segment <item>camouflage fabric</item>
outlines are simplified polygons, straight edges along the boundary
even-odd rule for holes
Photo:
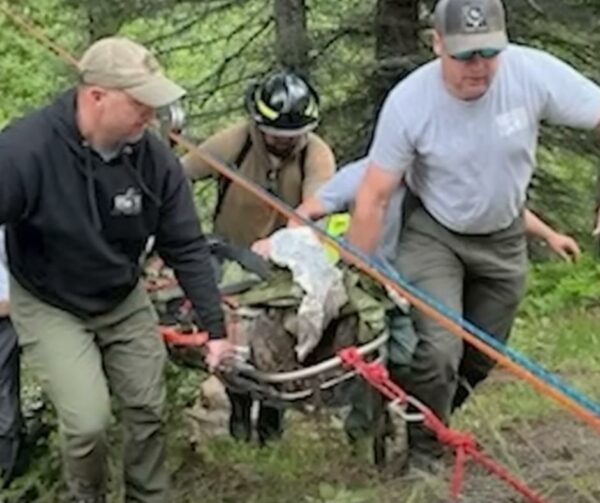
[[[250,347],[251,362],[257,369],[267,372],[286,372],[310,366],[335,356],[338,350],[351,345],[361,345],[376,338],[387,330],[387,316],[393,309],[393,304],[381,286],[356,269],[340,264],[348,299],[337,318],[327,326],[318,345],[301,364],[298,360],[294,350],[295,345],[294,330],[295,316],[303,295],[302,289],[294,283],[291,271],[271,265],[268,279],[263,280],[234,261],[224,261],[221,266],[219,285],[221,289],[237,291],[234,295],[228,295],[224,306],[230,339],[237,344]],[[186,316],[179,311],[183,303],[182,292],[175,286],[155,292],[153,296],[162,323],[186,325]],[[293,391],[306,388],[310,383],[298,382],[282,386],[283,391]],[[197,359],[201,353],[189,352]],[[168,271],[162,274],[169,275]]]
[[[394,306],[381,287],[365,275],[348,266],[342,265],[344,280],[349,299],[340,314],[340,318],[355,315],[359,318],[359,332],[355,342],[363,343],[370,340],[385,329],[386,321],[386,312]],[[257,283],[245,291],[234,296],[235,302],[241,306],[285,309],[286,308],[293,310],[298,307],[303,295],[302,289],[294,283],[292,276],[289,270],[274,267],[271,276],[268,280]],[[230,286],[235,283],[242,283],[256,276],[234,263],[226,263],[223,267],[224,273],[219,286],[224,287]]]

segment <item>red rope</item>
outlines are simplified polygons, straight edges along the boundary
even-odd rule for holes
[[[195,346],[199,347],[205,345],[209,338],[208,333],[196,331],[188,334],[182,333],[175,328],[164,326],[160,326],[159,331],[165,343],[177,346]]]
[[[452,476],[450,493],[452,498],[455,500],[459,499],[461,491],[464,478],[465,467],[466,459],[466,453],[464,447],[458,447],[456,450],[456,459],[454,467]]]
[[[529,501],[536,503],[547,503],[547,501],[533,491],[522,481],[513,475],[509,471],[479,450],[476,440],[472,435],[449,428],[425,405],[415,400],[410,400],[410,404],[416,408],[422,415],[424,425],[436,434],[437,439],[442,443],[452,448],[455,453],[455,460],[450,489],[450,493],[453,501],[458,501],[462,488],[464,478],[466,461],[470,457],[500,479],[512,487]],[[339,351],[338,355],[346,365],[352,367],[370,384],[383,394],[388,399],[398,401],[403,404],[407,404],[409,400],[409,395],[391,380],[387,371],[381,363],[367,363],[354,346]]]
[[[522,481],[511,474],[508,470],[480,451],[475,438],[470,434],[451,429],[442,422],[427,406],[415,400],[409,402],[422,414],[424,425],[436,434],[437,439],[442,443],[452,448],[455,453],[455,462],[451,482],[450,493],[453,500],[458,501],[462,489],[465,472],[465,466],[469,456],[474,460],[526,498],[533,503],[547,503],[547,501],[537,494]],[[355,347],[350,347],[340,351],[338,355],[346,365],[354,367],[361,376],[387,398],[407,405],[409,398],[408,394],[392,381],[386,368],[381,364],[376,362],[370,363],[366,362]],[[204,332],[195,332],[188,334],[181,333],[176,328],[161,326],[160,331],[165,343],[182,346],[203,346],[208,339],[208,334]]]

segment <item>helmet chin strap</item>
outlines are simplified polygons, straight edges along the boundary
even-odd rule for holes
[[[287,147],[285,151],[283,151],[271,145],[265,144],[265,147],[269,154],[273,155],[278,158],[283,159],[290,155],[293,151],[295,147],[295,143]]]
[[[276,134],[275,135],[266,133],[259,129],[263,138],[264,145],[268,153],[280,159],[284,159],[292,153],[299,143],[302,136],[288,137]],[[275,137],[281,138],[279,141],[272,139]]]

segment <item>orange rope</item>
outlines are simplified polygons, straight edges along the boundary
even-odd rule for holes
[[[39,41],[54,52],[65,61],[77,68],[78,64],[77,60],[74,57],[51,40],[39,29],[35,27],[15,14],[4,5],[0,3],[0,10],[9,18],[26,32]]]
[[[472,345],[486,355],[502,365],[517,376],[528,382],[540,391],[551,397],[567,409],[592,426],[600,433],[600,417],[583,407],[575,401],[514,362],[510,358],[491,347],[426,303],[405,290],[397,284],[387,278],[380,272],[366,263],[359,257],[341,247],[335,238],[324,234],[320,238],[339,252],[345,261],[355,266],[372,278],[406,298],[410,304],[437,322],[444,328]],[[171,138],[218,172],[271,206],[287,218],[302,224],[302,220],[297,214],[276,198],[266,196],[260,188],[240,175],[234,170],[225,166],[209,154],[202,151],[192,143],[177,134],[172,133]]]
[[[414,397],[410,396],[399,386],[394,383],[387,370],[381,363],[373,362],[366,362],[355,347],[350,347],[341,350],[338,355],[346,365],[353,368],[373,387],[391,401],[395,402],[402,406],[412,405],[423,417],[423,425],[434,433],[440,442],[449,446],[455,453],[455,463],[450,488],[451,499],[455,502],[461,501],[460,494],[462,489],[465,472],[465,466],[468,456],[484,467],[491,473],[512,487],[529,501],[536,503],[550,503],[537,494],[522,481],[493,459],[481,451],[475,438],[469,434],[452,429],[447,426],[435,415],[431,409]]]
[[[417,298],[362,260],[359,256],[342,248],[334,238],[325,234],[320,238],[339,252],[343,259],[356,267],[375,280],[403,296],[416,308],[429,317],[435,320],[444,328],[473,346],[520,378],[530,383],[534,388],[550,397],[573,414],[591,426],[600,434],[600,417],[585,408],[575,401],[514,362],[510,358],[486,344],[454,322],[423,301]],[[172,132],[170,137],[219,173],[257,197],[282,215],[291,220],[302,223],[302,218],[275,197],[264,193],[256,184],[245,179],[234,170],[226,166],[207,153],[203,152],[194,144],[177,134]],[[77,60],[56,45],[37,29],[18,17],[4,6],[0,5],[0,10],[17,24],[70,63],[77,66]]]

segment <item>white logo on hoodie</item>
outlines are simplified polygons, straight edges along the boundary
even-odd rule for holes
[[[116,195],[113,200],[113,204],[112,215],[118,215],[130,216],[139,215],[142,211],[142,196],[139,190],[134,187],[130,187],[122,194]]]

